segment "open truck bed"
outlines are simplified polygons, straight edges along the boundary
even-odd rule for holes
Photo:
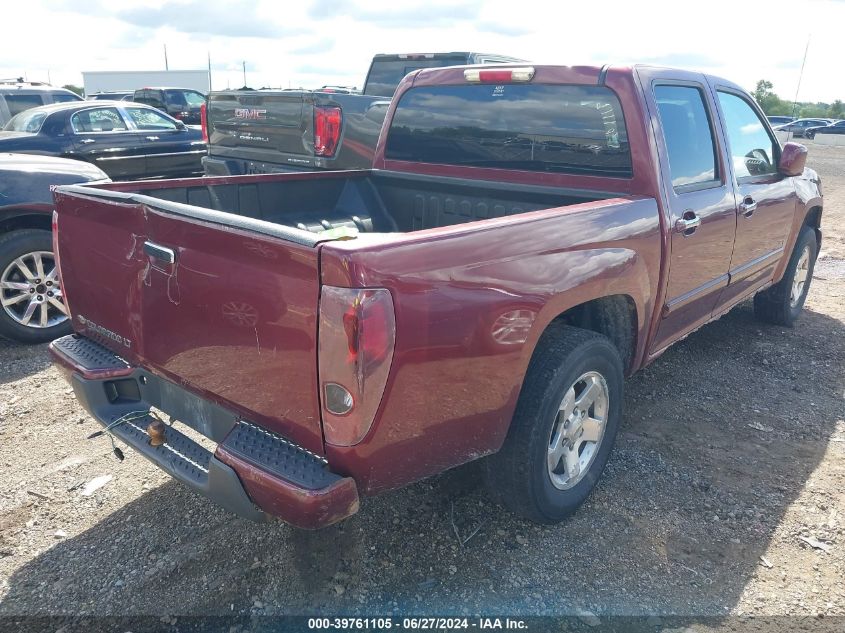
[[[279,174],[245,177],[215,178],[139,183],[114,183],[86,193],[106,200],[125,201],[184,216],[238,226],[301,243],[317,242],[335,239],[327,230],[343,227],[364,233],[402,233],[450,226],[474,221],[511,216],[531,211],[556,208],[619,197],[615,194],[575,189],[506,183],[499,184],[454,178],[364,170],[325,173],[316,178],[311,174]],[[317,237],[286,230],[291,228],[305,230]],[[209,211],[222,212],[227,215],[209,214]]]

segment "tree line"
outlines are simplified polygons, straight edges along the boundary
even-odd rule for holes
[[[812,118],[817,117],[839,119],[845,118],[845,105],[842,100],[837,100],[830,104],[822,102],[794,102],[783,100],[773,92],[773,83],[761,78],[752,94],[766,115],[793,116],[797,118]]]

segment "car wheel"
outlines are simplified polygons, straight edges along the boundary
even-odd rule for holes
[[[818,246],[815,233],[810,227],[804,226],[801,230],[789,262],[781,281],[766,290],[756,294],[754,298],[754,313],[757,318],[766,322],[791,327],[801,313],[811,283]]]
[[[501,450],[485,460],[485,479],[492,495],[513,512],[535,522],[547,524],[557,523],[573,513],[586,499],[596,484],[607,462],[622,415],[623,405],[623,365],[619,352],[606,337],[586,330],[560,326],[549,330],[542,337],[527,372],[507,437]]]
[[[810,130],[806,130],[804,134],[804,137],[811,140],[815,138],[815,132]]]
[[[0,235],[0,335],[24,343],[43,343],[71,332],[71,326],[68,318],[53,254],[51,232],[43,230],[23,229]]]

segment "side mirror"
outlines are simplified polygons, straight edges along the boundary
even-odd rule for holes
[[[807,155],[807,148],[803,145],[792,142],[788,142],[783,147],[778,166],[779,173],[786,176],[800,176],[804,171]]]
[[[184,122],[180,120],[176,120],[176,126],[178,130],[183,131],[187,130],[187,126]]]

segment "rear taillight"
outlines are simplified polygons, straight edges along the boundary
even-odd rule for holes
[[[319,335],[319,372],[323,426],[326,442],[333,445],[350,446],[360,442],[371,428],[384,392],[393,356],[395,340],[395,321],[393,304],[390,292],[385,289],[354,289],[323,286],[320,300]]]
[[[63,281],[63,277],[61,269],[58,244],[58,217],[57,212],[55,209],[52,214],[52,245],[55,268],[59,283],[64,305],[70,319],[70,309]]]
[[[490,69],[470,68],[464,70],[464,74],[465,80],[470,82],[493,83],[530,82],[535,73],[534,67],[525,67],[523,68],[501,69]]]
[[[334,106],[318,106],[314,108],[314,147],[315,155],[323,157],[333,157],[340,139],[342,121],[342,112],[340,107]]]
[[[208,130],[207,111],[207,104],[203,103],[200,108],[200,114],[202,134],[202,140],[207,143],[209,140]]]

